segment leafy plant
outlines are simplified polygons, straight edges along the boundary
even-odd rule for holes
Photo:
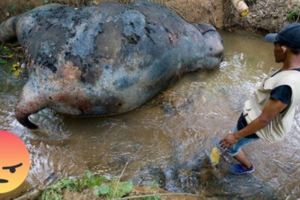
[[[7,47],[3,45],[0,45],[0,55],[2,59],[8,59],[13,58],[14,54],[14,52]]]
[[[92,174],[91,172],[87,172],[81,177],[77,177],[65,178],[52,185],[44,190],[40,198],[42,200],[63,200],[63,195],[65,190],[77,192],[82,192],[83,190],[90,189],[94,194],[102,199],[102,198],[110,200],[117,199],[127,199],[129,195],[133,192],[134,186],[131,181],[120,181],[120,178],[109,178],[104,176]],[[159,194],[156,193],[144,195],[134,196],[134,199],[145,200],[161,200]],[[158,187],[157,183],[153,183],[150,191],[155,191]]]
[[[129,181],[123,182],[121,182],[113,181],[109,183],[105,183],[97,187],[95,187],[94,191],[95,195],[100,196],[104,196],[108,198],[109,199],[120,198],[125,196],[129,194],[133,189],[133,183]]]
[[[90,188],[101,185],[103,183],[109,181],[106,177],[97,175],[94,175],[90,172],[86,172],[84,176],[83,177],[75,178],[66,178],[59,181],[45,190],[42,194],[41,200],[62,200],[62,195],[64,190],[66,190],[80,192],[85,189]]]
[[[16,14],[17,10],[17,8],[16,4],[9,4],[7,8],[7,11],[12,15]]]
[[[70,188],[71,190],[76,187],[76,181],[71,179],[63,179],[61,180],[44,191],[41,198],[43,200],[62,200],[62,194],[64,189]]]
[[[101,185],[102,183],[110,181],[109,179],[103,176],[93,174],[89,171],[85,173],[85,174],[82,178],[77,180],[77,189],[80,191],[87,188],[93,188],[93,187]]]
[[[18,51],[18,50],[11,47],[3,46],[5,45],[0,45],[0,65],[2,65],[11,66],[11,70],[9,70],[13,73],[15,77],[18,77],[23,73],[24,69],[22,69],[20,62],[18,62],[20,55],[18,55],[22,53]]]
[[[0,65],[6,65],[8,62],[6,60],[0,59]]]
[[[290,22],[295,22],[299,21],[300,14],[300,10],[290,10],[287,14],[287,20]]]
[[[130,193],[133,189],[133,183],[130,181],[121,182],[114,179],[112,180],[106,177],[98,175],[95,175],[90,172],[86,172],[83,177],[75,178],[69,178],[63,179],[59,181],[45,190],[42,194],[41,200],[62,200],[64,190],[74,191],[79,192],[83,191],[85,189],[94,189],[94,195],[105,197],[109,199],[118,198],[124,197]]]

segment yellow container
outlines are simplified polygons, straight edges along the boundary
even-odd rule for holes
[[[210,160],[213,166],[218,165],[220,161],[220,154],[221,154],[219,149],[217,147],[213,147],[210,154]]]

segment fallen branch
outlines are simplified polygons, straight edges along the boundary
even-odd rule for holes
[[[153,194],[143,195],[138,195],[134,196],[126,197],[115,199],[116,200],[123,200],[132,199],[143,198],[147,197],[160,196],[160,197],[163,196],[175,196],[173,195],[182,196],[198,197],[199,197],[199,195],[188,193],[157,193]]]

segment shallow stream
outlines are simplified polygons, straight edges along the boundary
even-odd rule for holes
[[[180,80],[142,107],[125,114],[108,118],[71,118],[55,114],[50,110],[45,110],[32,117],[43,129],[36,131],[31,131],[21,126],[14,117],[14,108],[23,84],[9,73],[9,68],[0,69],[0,128],[12,131],[20,136],[25,141],[30,152],[32,165],[29,176],[22,189],[41,187],[61,177],[72,175],[79,175],[88,170],[95,172],[119,175],[124,170],[124,178],[133,178],[138,181],[145,182],[140,176],[147,176],[147,169],[159,169],[167,173],[170,168],[182,167],[186,163],[191,163],[193,159],[200,160],[197,174],[191,175],[180,175],[181,179],[197,176],[197,184],[187,181],[190,185],[171,184],[173,180],[165,180],[165,187],[170,190],[179,191],[195,192],[203,196],[224,199],[242,198],[251,199],[295,199],[300,198],[300,114],[298,110],[292,133],[288,133],[284,141],[274,144],[265,144],[261,141],[250,145],[246,149],[247,154],[256,166],[256,172],[250,176],[237,177],[229,175],[226,163],[212,172],[208,171],[209,166],[204,165],[206,154],[212,146],[212,139],[224,136],[235,124],[242,108],[244,102],[251,94],[261,79],[274,69],[280,66],[274,63],[273,54],[273,45],[264,42],[260,36],[243,33],[234,33],[222,32],[225,48],[225,57],[220,69],[211,71],[201,71],[185,75]],[[150,182],[158,177],[149,174]],[[171,178],[174,176],[166,176],[165,179]],[[0,199],[6,197],[0,195]]]

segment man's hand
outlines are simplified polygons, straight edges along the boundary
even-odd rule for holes
[[[239,140],[242,138],[246,137],[254,133],[268,125],[268,123],[276,117],[281,112],[288,106],[279,100],[276,100],[270,99],[266,104],[262,111],[261,115],[254,120],[245,127],[234,134],[232,133],[227,134],[221,141],[220,143],[221,147],[225,148],[229,148]]]
[[[230,133],[228,134],[222,139],[220,143],[221,147],[226,149],[231,147],[233,145],[238,141],[236,137],[235,137],[233,133]]]

